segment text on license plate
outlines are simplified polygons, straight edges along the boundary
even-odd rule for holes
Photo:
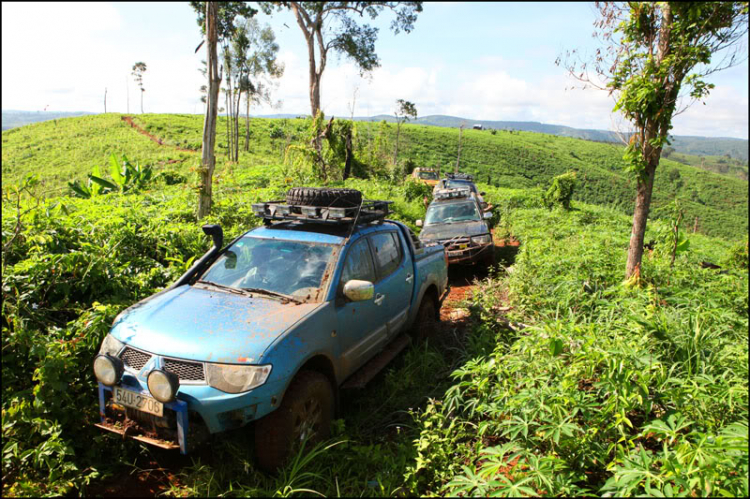
[[[449,251],[448,254],[449,257],[459,256],[463,255],[463,251]]]
[[[114,402],[122,405],[158,416],[163,416],[163,404],[160,402],[152,398],[139,393],[124,389],[120,387],[114,387]]]

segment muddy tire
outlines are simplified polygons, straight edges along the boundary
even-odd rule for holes
[[[267,472],[273,472],[284,465],[293,452],[297,452],[304,438],[309,437],[304,447],[309,451],[315,444],[328,438],[334,411],[334,394],[329,380],[322,374],[312,371],[301,371],[294,379],[289,387],[279,408],[255,423],[255,450],[258,467]]]
[[[422,341],[432,335],[439,321],[439,315],[433,298],[429,296],[423,297],[415,322],[412,328],[412,336],[415,341]]]
[[[309,206],[342,207],[356,207],[360,205],[362,200],[362,195],[360,191],[352,189],[318,188],[314,188],[298,187],[300,188],[290,188],[286,195],[286,201],[288,205]]]

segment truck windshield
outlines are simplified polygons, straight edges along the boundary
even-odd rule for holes
[[[420,179],[431,180],[438,180],[438,176],[436,172],[428,171],[422,171],[424,172],[419,172],[418,175]]]
[[[303,242],[261,238],[246,236],[236,242],[224,252],[200,279],[208,282],[239,289],[257,289],[297,297],[305,297],[313,294],[320,287],[324,272],[332,253],[332,247],[328,245]]]
[[[463,221],[477,221],[481,219],[475,202],[471,201],[460,203],[456,203],[437,205],[430,205],[427,211],[425,219],[425,225],[460,222]]]

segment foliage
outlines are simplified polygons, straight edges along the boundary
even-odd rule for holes
[[[418,182],[412,178],[408,178],[405,183],[405,196],[407,201],[422,200],[426,197],[431,200],[432,192],[432,187],[422,182]]]
[[[576,203],[576,211],[544,210],[536,183],[548,183],[575,150],[592,172],[602,172],[619,150],[582,141],[523,133],[508,138],[466,131],[465,151],[476,171],[526,188],[514,190],[479,184],[501,218],[502,229],[523,242],[513,272],[487,279],[471,302],[471,331],[453,338],[451,333],[407,350],[362,392],[342,399],[343,419],[335,422],[334,439],[293,462],[275,478],[254,469],[251,433],[242,431],[218,437],[206,453],[193,456],[193,465],[180,468],[167,493],[174,495],[276,495],[311,494],[361,496],[546,493],[558,495],[684,491],[683,479],[697,495],[711,482],[712,491],[743,495],[742,476],[746,476],[747,446],[736,434],[747,417],[747,272],[701,269],[698,262],[730,259],[729,242],[691,234],[691,250],[677,255],[674,271],[663,258],[647,259],[652,286],[626,291],[618,283],[628,220],[616,210]],[[20,181],[3,185],[3,347],[3,495],[95,495],[103,479],[154,466],[163,456],[131,440],[122,441],[91,427],[98,417],[91,361],[113,318],[126,307],[170,284],[210,247],[191,208],[194,193],[189,183],[167,183],[169,172],[185,175],[197,165],[193,153],[175,150],[200,141],[200,117],[148,115],[135,121],[162,140],[160,146],[112,116],[79,118],[56,132],[51,123],[3,133],[3,176]],[[252,124],[257,144],[235,164],[218,164],[215,185],[215,207],[206,223],[221,223],[228,240],[259,223],[250,210],[254,201],[280,198],[296,181],[268,137],[276,121],[257,119]],[[113,150],[155,166],[155,176],[144,187],[84,199],[47,192],[66,181],[55,177],[44,156],[59,153],[41,136],[48,133],[70,157],[81,158],[65,175],[85,175]],[[413,228],[425,209],[404,181],[337,177],[329,185],[360,189],[366,198],[393,200],[391,217]],[[455,144],[455,133],[404,125],[413,140],[407,154],[422,152],[430,163]],[[354,149],[357,159],[377,158],[366,146],[380,142],[388,155],[392,127],[366,124],[357,124]],[[607,201],[614,173],[591,190],[589,173],[582,191]],[[652,462],[647,471],[657,478],[629,480],[645,470],[630,463],[640,459],[639,444]],[[311,120],[290,120],[283,129],[304,139]],[[109,133],[124,135],[89,161],[84,142],[98,151]],[[22,175],[41,163],[39,183],[24,184]],[[503,327],[505,315],[516,325],[519,320],[531,326],[519,332]],[[683,172],[687,185],[713,174],[698,171],[699,178]],[[512,311],[500,312],[507,303],[497,292],[507,288]],[[20,161],[31,150],[40,156]],[[655,222],[650,237],[663,228]],[[538,162],[538,173],[527,165]]]
[[[141,167],[140,163],[133,164],[124,154],[119,160],[113,152],[109,157],[112,182],[102,178],[98,165],[94,167],[93,173],[89,174],[87,185],[81,185],[76,181],[67,183],[76,196],[84,198],[106,194],[116,191],[125,192],[132,190],[141,190],[149,185],[153,174],[151,166]]]
[[[748,462],[747,413],[747,274],[743,271],[731,271],[722,275],[698,265],[717,252],[716,242],[695,234],[690,252],[679,254],[673,270],[663,258],[645,258],[651,280],[644,289],[624,289],[620,284],[629,220],[606,209],[584,206],[573,212],[526,209],[514,210],[513,234],[523,242],[512,272],[498,282],[489,279],[472,298],[472,311],[477,320],[472,336],[494,339],[495,345],[475,356],[452,374],[457,383],[420,415],[417,463],[430,463],[424,467],[414,466],[407,477],[423,492],[439,489],[446,495],[715,495],[746,496]],[[501,300],[501,287],[507,286],[511,312]],[[448,435],[456,440],[440,444]]]
[[[571,208],[570,204],[576,187],[576,172],[573,171],[554,177],[551,187],[543,194],[543,202],[550,209],[555,206],[560,206],[566,210]]]

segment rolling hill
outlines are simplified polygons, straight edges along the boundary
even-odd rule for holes
[[[118,114],[110,113],[39,123],[3,132],[2,173],[4,183],[17,181],[29,173],[37,173],[48,193],[67,194],[67,181],[85,179],[95,166],[105,166],[109,153],[126,154],[131,160],[153,165],[157,171],[168,169],[188,174],[198,166],[203,117],[195,115],[140,115],[133,117],[134,122],[151,134],[150,138],[134,129]],[[626,214],[632,213],[634,186],[633,178],[625,173],[621,146],[533,132],[464,130],[459,170],[476,174],[479,182],[502,188],[547,188],[553,177],[573,169],[579,173],[579,183],[575,199],[594,204],[611,206]],[[745,237],[748,231],[748,183],[666,159],[660,165],[655,188],[652,214],[654,218],[671,216],[672,202],[677,198],[690,226],[703,233],[734,239]],[[255,118],[251,120],[251,151],[241,153],[239,165],[219,165],[218,176],[225,170],[236,171],[248,166],[277,166],[283,164],[285,146],[302,140],[306,124],[304,120],[291,119],[277,120]],[[400,158],[415,166],[442,166],[444,171],[455,166],[459,132],[453,128],[407,124],[401,130]],[[363,122],[358,124],[355,148],[364,164],[362,168],[365,175],[375,167],[369,162],[374,150],[383,157],[392,157],[395,125]],[[225,120],[220,118],[218,144],[219,155],[226,147]],[[285,139],[270,139],[272,129],[280,129]]]

